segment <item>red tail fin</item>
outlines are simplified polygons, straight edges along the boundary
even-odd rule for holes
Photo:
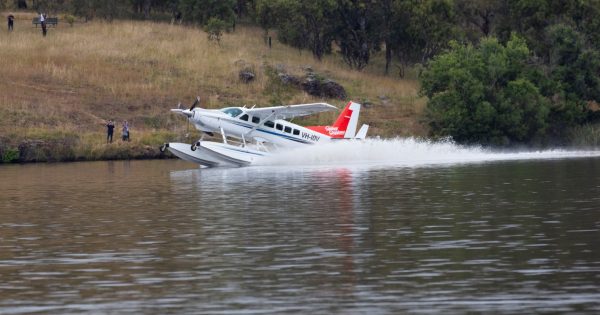
[[[348,102],[347,104],[340,114],[335,122],[332,126],[307,126],[306,128],[310,129],[314,131],[318,132],[333,138],[345,138],[346,132],[348,128],[354,110],[350,108],[353,102]],[[352,133],[354,133],[356,126],[351,126],[351,129],[353,129]]]

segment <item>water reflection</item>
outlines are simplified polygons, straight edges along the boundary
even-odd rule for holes
[[[580,159],[419,168],[327,167],[271,167],[228,169],[198,169],[179,161],[108,162],[14,166],[1,167],[0,200],[0,314],[41,312],[58,314],[84,312],[116,313],[332,313],[495,312],[520,314],[534,312],[600,312],[600,240],[600,181],[597,176],[600,165],[599,159]]]

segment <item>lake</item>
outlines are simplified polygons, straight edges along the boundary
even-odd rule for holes
[[[600,305],[600,153],[552,151],[521,153],[491,153],[484,150],[416,143],[411,149],[401,148],[414,158],[401,160],[392,150],[383,162],[365,155],[342,154],[344,163],[334,164],[330,153],[301,158],[289,156],[272,166],[223,169],[199,169],[196,165],[178,160],[91,162],[0,166],[0,314],[42,313],[47,314],[94,313],[142,314],[319,314],[484,313],[520,314],[535,313],[599,313]]]

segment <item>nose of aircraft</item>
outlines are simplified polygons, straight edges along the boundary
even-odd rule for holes
[[[172,112],[183,115],[189,118],[193,116],[193,112],[191,110],[185,109],[171,109],[171,113]]]

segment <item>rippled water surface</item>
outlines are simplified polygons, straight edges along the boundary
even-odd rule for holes
[[[290,166],[229,169],[201,169],[182,161],[134,161],[0,166],[0,314],[36,313],[59,314],[79,313],[210,314],[370,314],[490,312],[495,313],[600,313],[600,159],[594,156],[574,159],[512,161],[419,167],[327,166]]]

